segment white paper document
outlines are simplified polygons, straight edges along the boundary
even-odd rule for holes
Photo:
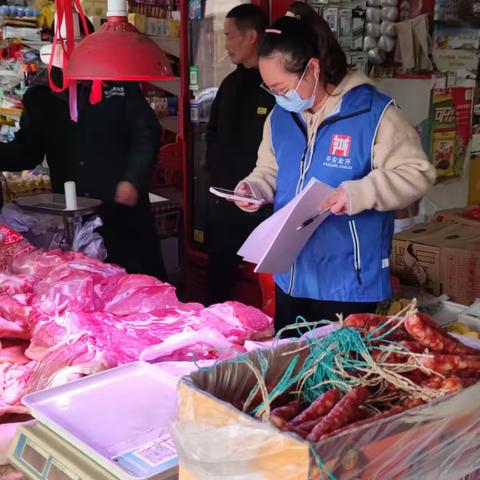
[[[289,270],[311,236],[319,226],[329,215],[329,211],[323,213],[314,219],[310,224],[299,230],[298,229],[304,222],[317,214],[322,203],[334,193],[335,189],[313,178],[304,190],[281,209],[257,227],[251,234],[239,250],[238,255],[242,257],[244,261],[257,264],[254,272],[261,273],[283,273]]]

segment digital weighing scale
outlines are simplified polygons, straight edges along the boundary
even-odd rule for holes
[[[70,251],[74,238],[76,229],[81,226],[83,217],[96,213],[102,202],[96,199],[81,197],[77,197],[77,209],[66,210],[66,204],[65,195],[61,194],[47,193],[21,197],[17,198],[14,202],[17,206],[25,210],[47,214],[61,216],[64,224],[65,238],[65,248]]]
[[[148,363],[134,362],[57,387],[25,396],[23,402],[31,411],[36,420],[20,427],[17,432],[9,454],[10,463],[29,479],[36,480],[173,480],[177,478],[177,458],[173,441],[169,433],[168,424],[175,418],[177,378]]]

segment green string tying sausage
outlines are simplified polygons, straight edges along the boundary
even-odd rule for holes
[[[270,392],[266,389],[269,367],[269,361],[266,353],[260,350],[255,353],[258,367],[254,367],[252,362],[245,354],[229,361],[246,363],[256,372],[257,382],[248,396],[244,410],[266,422],[270,415],[270,404],[276,399],[287,393],[300,396],[305,404],[309,405],[330,389],[336,388],[346,393],[356,386],[379,387],[388,382],[407,394],[428,400],[444,394],[442,391],[421,387],[401,374],[420,368],[420,363],[415,359],[423,354],[414,354],[397,342],[388,339],[389,335],[396,329],[401,327],[403,320],[399,317],[393,317],[365,336],[356,328],[342,327],[322,337],[307,335],[304,341],[292,340],[292,348],[281,355],[292,357],[282,376]],[[298,317],[296,323],[286,329],[295,329],[300,333],[330,324],[339,325],[335,322],[325,321],[313,323],[306,322],[302,317]],[[388,359],[376,361],[371,354],[378,351],[387,353],[400,353],[405,356],[405,361],[400,364],[388,363]],[[331,480],[335,478],[312,445],[311,450],[320,471],[321,477]],[[262,402],[253,408],[249,408],[254,398],[258,396],[259,390],[262,394]],[[393,396],[380,390],[380,396],[377,400],[388,401]],[[306,352],[306,356],[299,353]]]

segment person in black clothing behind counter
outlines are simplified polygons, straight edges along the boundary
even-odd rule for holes
[[[262,138],[264,122],[274,105],[274,98],[261,87],[262,81],[258,68],[258,47],[265,29],[268,25],[268,17],[260,7],[250,4],[243,4],[232,9],[227,15],[224,28],[225,46],[231,62],[237,65],[236,70],[226,77],[222,83],[212,106],[212,111],[207,133],[207,154],[206,158],[212,186],[233,190],[240,181],[254,169],[256,163],[258,148]],[[270,207],[263,207],[255,216],[251,216],[237,208],[233,204],[210,194],[208,206],[207,232],[207,251],[208,255],[207,278],[210,304],[221,302],[231,299],[236,270],[241,260],[236,253],[253,229],[273,212]]]
[[[99,231],[103,238],[108,253],[107,261],[124,267],[130,273],[144,273],[166,281],[166,275],[160,249],[160,244],[148,197],[148,179],[159,150],[161,130],[158,122],[136,82],[114,82],[104,85],[102,101],[94,106],[88,101],[92,82],[80,82],[78,86],[78,124],[70,119],[68,91],[58,94],[49,89],[47,76],[43,73],[25,93],[23,101],[24,108],[20,121],[20,129],[12,142],[0,144],[0,171],[19,171],[33,168],[43,162],[45,155],[50,171],[52,188],[55,193],[64,193],[64,181],[75,180],[78,195],[102,200],[103,204],[99,212],[103,225]],[[62,69],[53,66],[51,75],[57,86],[62,84]]]

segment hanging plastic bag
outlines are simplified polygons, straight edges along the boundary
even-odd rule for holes
[[[12,203],[7,203],[2,209],[0,215],[0,222],[9,226],[19,232],[23,233],[27,232],[37,223],[37,219],[29,213],[27,213]]]
[[[9,203],[3,207],[0,216],[0,222],[9,226],[17,231],[22,233],[26,239],[33,245],[38,248],[49,248],[53,239],[56,234],[63,235],[63,222],[61,217],[59,216],[36,212],[28,212],[20,208],[13,203]]]
[[[103,225],[103,224],[99,216],[95,216],[90,220],[86,221],[76,232],[74,238],[71,250],[83,253],[88,257],[97,259],[102,261],[106,259],[107,253],[102,236],[97,232],[95,230]]]

